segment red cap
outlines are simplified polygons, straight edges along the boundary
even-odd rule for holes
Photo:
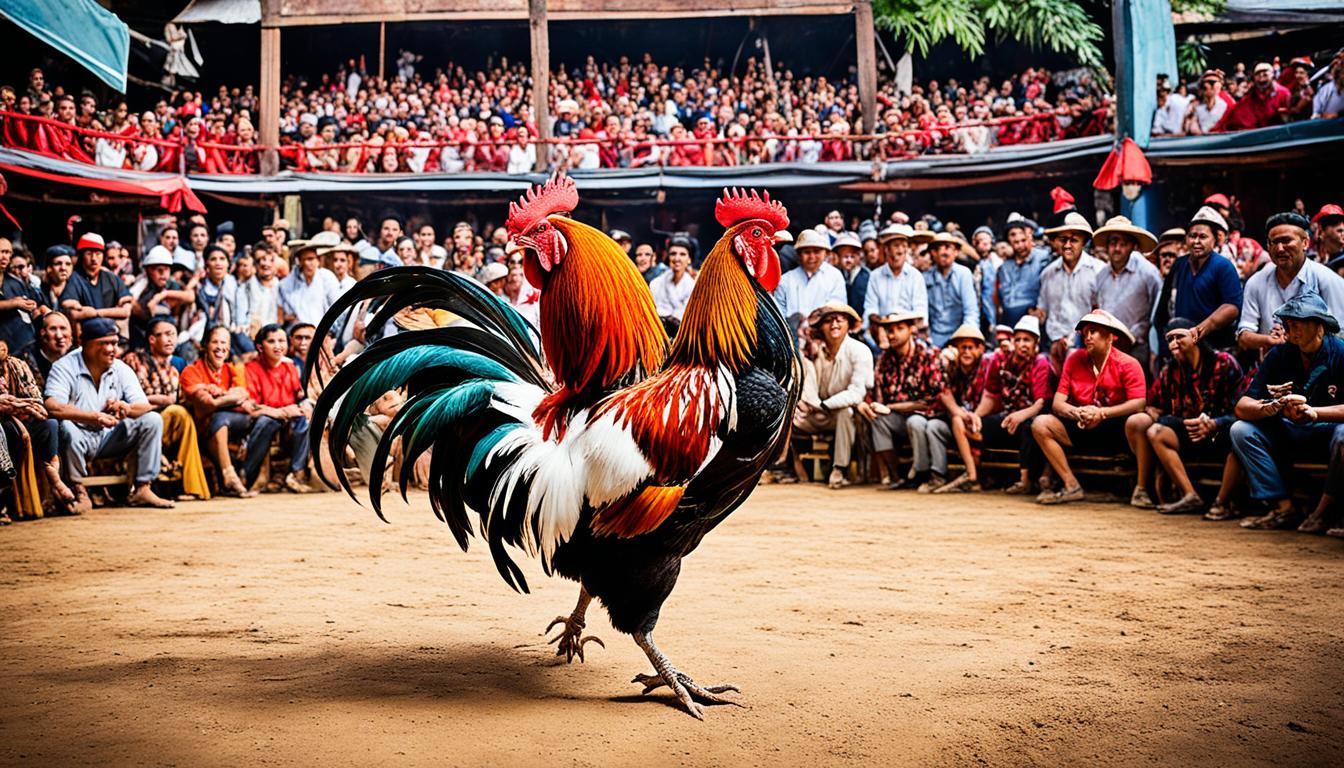
[[[1075,199],[1068,191],[1061,187],[1057,186],[1050,191],[1050,196],[1053,202],[1053,212],[1058,213],[1075,207]]]
[[[1320,223],[1322,219],[1333,218],[1344,218],[1344,209],[1335,204],[1325,204],[1312,219],[1312,223]]]
[[[105,250],[105,243],[103,237],[96,233],[90,232],[83,235],[78,241],[76,247],[76,251],[80,251],[88,249],[97,250],[101,251]]]
[[[1203,201],[1205,205],[1216,206],[1231,209],[1229,198],[1221,193],[1216,193],[1209,196]]]

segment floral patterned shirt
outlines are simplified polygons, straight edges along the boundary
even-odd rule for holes
[[[892,349],[885,350],[879,357],[874,377],[874,398],[885,404],[891,404],[921,400],[930,403],[929,407],[917,412],[930,417],[942,410],[938,398],[943,388],[943,372],[938,350],[922,339],[911,339],[910,353],[903,357]]]
[[[179,371],[171,361],[166,365],[159,364],[147,353],[136,351],[126,353],[123,360],[135,373],[146,395],[170,395],[176,403],[180,397]]]
[[[969,371],[964,371],[956,358],[945,361],[943,375],[944,387],[963,408],[974,410],[979,403],[985,390],[989,367],[989,355],[983,355]]]
[[[1165,413],[1184,419],[1196,418],[1203,413],[1220,420],[1225,416],[1230,423],[1235,405],[1245,390],[1248,383],[1237,360],[1229,353],[1204,349],[1201,353],[1199,369],[1193,370],[1176,359],[1168,359],[1151,386],[1147,404]]]

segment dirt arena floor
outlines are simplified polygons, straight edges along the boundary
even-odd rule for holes
[[[114,510],[0,528],[0,763],[8,765],[653,765],[1338,765],[1344,713],[1344,542],[1300,535],[1255,533],[1191,518],[1168,519],[1113,504],[1044,508],[1000,495],[947,498],[859,489],[765,486],[689,559],[657,629],[658,642],[675,662],[703,683],[736,682],[745,708],[714,706],[700,723],[676,708],[666,689],[644,698],[629,679],[650,666],[633,643],[612,631],[600,609],[590,614],[589,630],[605,638],[606,650],[591,645],[586,664],[559,662],[539,633],[554,616],[571,610],[576,587],[535,574],[530,597],[508,591],[480,546],[463,555],[420,497],[389,509],[390,526],[336,493],[185,504],[173,511]]]

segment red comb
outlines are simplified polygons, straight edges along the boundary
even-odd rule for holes
[[[756,190],[731,189],[725,188],[722,196],[716,203],[715,214],[717,221],[727,229],[750,219],[762,219],[770,223],[777,231],[786,230],[789,225],[787,210],[780,202],[771,200],[768,191],[759,194]]]
[[[510,203],[506,228],[512,234],[526,232],[547,216],[554,213],[570,213],[577,207],[579,199],[576,184],[572,178],[556,173],[544,185],[534,186],[515,203]]]

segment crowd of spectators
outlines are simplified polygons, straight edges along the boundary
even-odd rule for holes
[[[1018,470],[1005,490],[1051,505],[1079,501],[1086,496],[1074,466],[1079,456],[1112,470],[1122,453],[1134,457],[1131,505],[1171,514],[1199,512],[1212,521],[1243,517],[1243,527],[1344,533],[1335,503],[1344,457],[1344,343],[1338,335],[1344,302],[1344,209],[1328,203],[1309,217],[1300,205],[1252,229],[1241,220],[1237,200],[1215,193],[1183,225],[1154,234],[1117,215],[1095,229],[1058,187],[1051,220],[1042,224],[1010,212],[997,230],[983,225],[966,234],[956,223],[895,212],[887,221],[849,221],[838,211],[797,237],[775,296],[805,349],[805,386],[794,420],[795,433],[824,436],[832,453],[829,486],[838,489],[864,479],[927,493],[979,492],[988,486],[981,466],[986,450],[1016,453]],[[1311,509],[1298,509],[1292,497],[1294,464],[1327,466],[1325,490]],[[1219,485],[1211,497],[1200,494],[1191,474],[1210,468]],[[794,467],[787,459],[773,469],[766,481],[797,482]],[[954,478],[948,468],[953,457],[965,468]],[[896,460],[902,445],[910,460]]]
[[[1015,452],[1018,467],[1006,489],[1054,505],[1084,498],[1077,458],[1132,454],[1137,472],[1130,503],[1166,513],[1199,512],[1216,521],[1240,516],[1248,528],[1344,529],[1333,504],[1344,469],[1344,342],[1337,336],[1344,305],[1344,209],[1328,203],[1309,217],[1301,205],[1253,229],[1241,220],[1238,200],[1216,193],[1181,227],[1151,233],[1118,216],[1095,229],[1058,187],[1050,220],[1040,223],[1008,211],[999,224],[966,231],[955,222],[896,211],[879,222],[832,212],[781,250],[784,271],[774,297],[806,351],[804,391],[793,422],[796,432],[826,437],[833,451],[831,487],[864,481],[866,465],[883,486],[939,494],[982,491],[991,483],[980,463],[987,450]],[[13,478],[8,514],[24,517],[87,511],[109,475],[125,484],[128,503],[159,507],[178,499],[312,491],[311,468],[334,458],[308,452],[311,405],[325,380],[365,345],[370,307],[355,306],[320,340],[314,332],[325,312],[355,281],[385,266],[427,265],[470,275],[535,323],[541,303],[503,229],[456,223],[441,240],[433,222],[388,214],[375,221],[326,217],[311,238],[297,240],[283,219],[263,228],[256,243],[242,245],[232,222],[210,223],[198,215],[164,228],[141,254],[89,232],[36,251],[0,237],[0,426],[4,426],[0,468]],[[698,241],[684,234],[649,243],[612,231],[647,281],[668,331],[676,332],[702,256]],[[1294,507],[1293,463],[1329,464],[1326,488],[1313,510]],[[372,443],[402,403],[392,391],[367,411],[363,439]],[[404,309],[381,333],[445,323],[441,309]],[[1220,468],[1217,495],[1202,496],[1195,479],[1208,466]],[[321,370],[305,383],[300,371],[312,345],[320,345]],[[796,481],[786,461],[767,474],[769,480]],[[368,459],[356,453],[336,460],[357,464]],[[965,469],[952,477],[953,458]]]
[[[361,173],[483,171],[521,173],[535,168],[538,151],[551,169],[726,165],[900,158],[926,154],[983,152],[991,147],[1111,133],[1113,100],[1105,86],[1083,70],[1056,72],[1033,67],[1011,78],[915,82],[904,90],[888,79],[880,85],[878,125],[863,127],[857,85],[850,79],[796,74],[782,63],[769,70],[755,58],[746,59],[739,71],[729,72],[707,59],[700,67],[667,66],[646,54],[639,60],[598,61],[591,56],[579,67],[559,67],[550,77],[551,133],[560,143],[538,144],[527,66],[504,59],[491,68],[474,71],[452,64],[429,71],[418,56],[403,54],[386,79],[370,74],[359,60],[312,79],[292,75],[283,83],[280,157],[286,166],[307,170]],[[0,87],[0,110],[45,118],[52,122],[6,118],[0,128],[3,143],[113,168],[211,173],[251,173],[259,168],[257,97],[252,86],[176,92],[148,109],[132,111],[123,99],[100,105],[92,93],[73,93],[47,84],[41,69],[33,69],[26,88]],[[1212,70],[1190,85],[1159,80],[1155,135],[1210,133],[1338,114],[1344,101],[1344,56],[1336,56],[1327,75],[1313,83],[1310,59],[1237,68],[1230,77]]]

